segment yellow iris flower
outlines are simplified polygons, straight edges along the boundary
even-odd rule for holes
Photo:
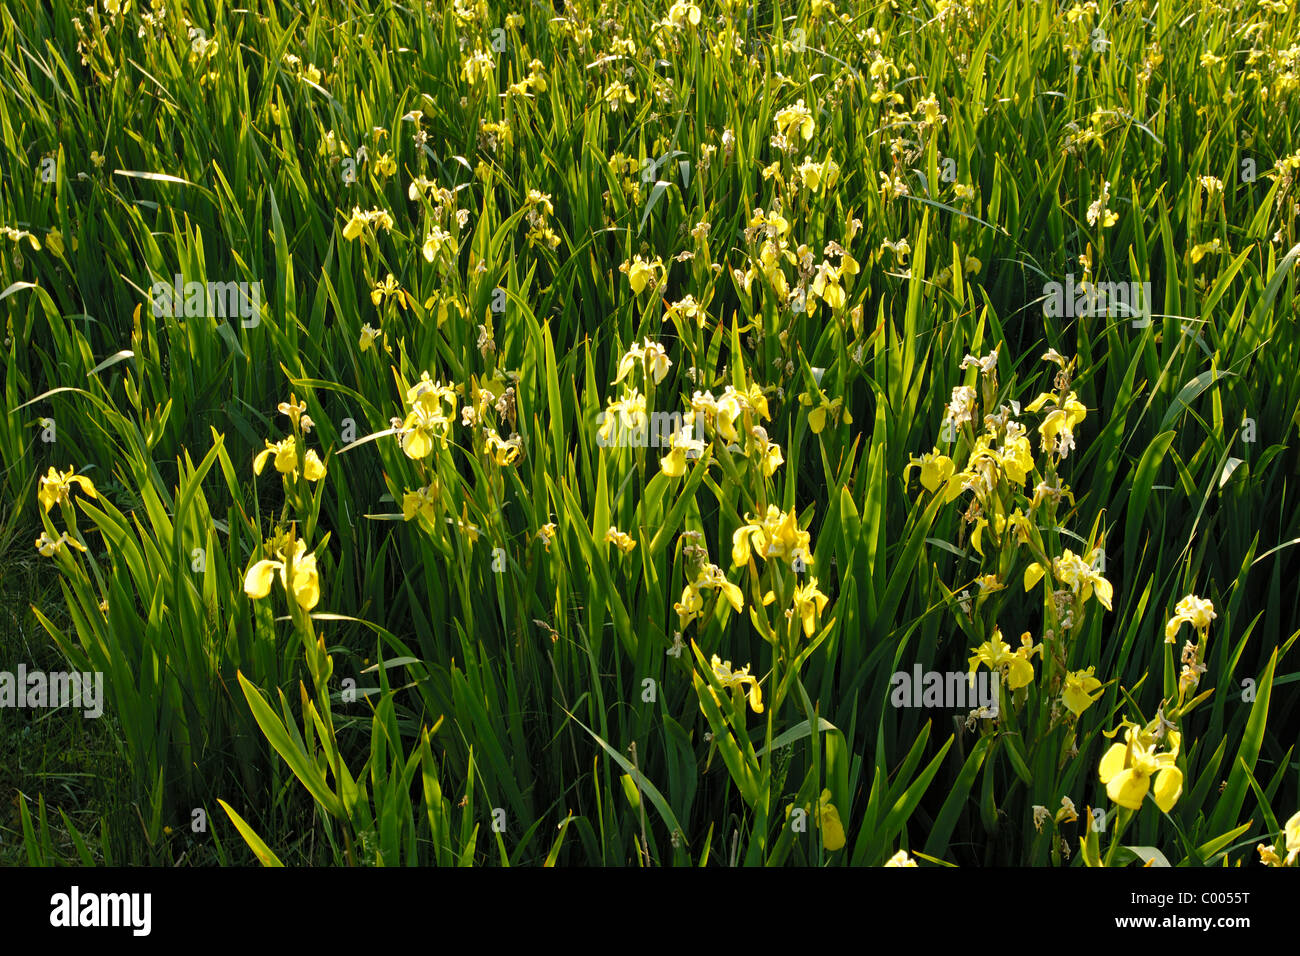
[[[774,121],[780,134],[788,140],[792,140],[797,132],[805,141],[811,140],[814,134],[815,123],[811,113],[804,103],[804,99],[799,99],[796,103],[777,112],[774,117]]]
[[[646,401],[645,396],[640,394],[638,389],[632,388],[622,399],[610,401],[605,411],[603,420],[597,435],[603,443],[612,443],[615,424],[620,422],[624,428],[638,431],[647,425]]]
[[[545,549],[549,554],[549,549],[557,531],[557,526],[554,522],[543,525],[540,529],[537,534],[538,539],[543,543]]]
[[[41,555],[45,557],[51,557],[61,552],[63,545],[67,544],[83,552],[87,550],[82,544],[64,533],[57,539],[51,538],[48,532],[42,532],[41,536],[35,541],[35,546]]]
[[[1174,643],[1178,631],[1183,623],[1189,623],[1203,634],[1208,628],[1211,621],[1217,618],[1212,602],[1189,594],[1179,601],[1175,609],[1175,614],[1165,626],[1165,643]]]
[[[832,267],[825,261],[819,266],[810,288],[811,293],[824,301],[834,310],[841,310],[846,302],[846,295],[840,283],[844,276],[857,274],[861,269],[853,257],[844,252],[839,267]]]
[[[452,428],[457,409],[457,399],[454,389],[431,381],[426,371],[419,382],[408,390],[406,400],[410,410],[398,430],[403,450],[408,457],[415,460],[423,459],[433,452],[435,438],[444,439]],[[442,409],[445,401],[449,406],[449,412]]]
[[[743,606],[743,593],[739,587],[727,580],[720,567],[709,563],[697,576],[696,587],[703,588],[718,589],[736,612],[742,611]]]
[[[1051,393],[1042,393],[1025,408],[1027,412],[1037,412],[1049,402],[1053,407],[1039,427],[1042,444],[1042,450],[1046,453],[1055,453],[1064,459],[1075,446],[1073,430],[1086,417],[1086,408],[1078,400],[1076,393],[1070,392],[1063,405],[1057,405],[1057,396]]]
[[[1031,657],[1036,648],[1022,638],[1022,647],[1017,653],[1012,653],[1009,645],[1002,640],[1000,629],[994,628],[993,638],[980,645],[971,656],[969,660],[969,673],[973,675],[981,663],[993,671],[1000,671],[1005,673],[1008,690],[1014,691],[1032,682],[1034,675]]]
[[[625,555],[631,553],[635,548],[637,544],[636,540],[626,533],[620,530],[615,527],[611,526],[606,532],[604,539],[605,543],[612,543]]]
[[[661,259],[657,257],[651,261],[643,260],[640,255],[635,255],[631,261],[623,263],[620,267],[620,271],[628,275],[630,285],[634,294],[640,295],[648,286],[654,286],[658,285],[658,279],[664,268]]]
[[[392,217],[387,211],[375,208],[363,213],[358,207],[354,207],[350,218],[343,231],[344,238],[350,241],[360,237],[367,228],[391,230],[394,224]]]
[[[437,515],[437,505],[441,497],[441,489],[436,479],[428,486],[405,492],[403,496],[403,517],[406,522],[412,520],[418,515],[425,517],[430,521],[434,521]]]
[[[678,613],[680,626],[683,629],[703,611],[704,603],[703,590],[708,589],[718,590],[737,613],[743,609],[743,593],[737,585],[727,580],[721,568],[712,564],[706,564],[698,573],[694,582],[688,583],[682,593],[681,600],[674,605],[674,610]]]
[[[757,454],[761,470],[765,477],[771,477],[784,462],[783,452],[778,444],[769,440],[766,430],[762,426],[754,425],[749,432],[753,440],[748,448]]]
[[[816,577],[811,577],[806,585],[796,587],[793,596],[793,611],[801,620],[805,636],[811,638],[815,631],[817,622],[829,599],[818,589]]]
[[[617,112],[623,104],[630,104],[636,102],[636,96],[628,86],[617,80],[608,85],[604,91],[603,96],[612,111]]]
[[[684,299],[671,303],[665,311],[665,319],[670,320],[679,325],[683,320],[694,320],[699,328],[703,329],[708,319],[707,313],[691,295],[687,295]]]
[[[1112,610],[1113,587],[1089,562],[1067,548],[1061,557],[1053,558],[1053,574],[1058,582],[1065,584],[1085,601],[1095,594],[1097,600],[1107,611]],[[1024,588],[1027,592],[1044,577],[1044,570],[1040,564],[1031,564],[1024,573]],[[1090,557],[1094,558],[1099,553],[1096,549]]]
[[[694,620],[698,617],[704,606],[703,596],[699,588],[693,583],[688,583],[683,590],[680,600],[674,604],[674,611],[679,615],[679,627],[684,629]]]
[[[1085,669],[1067,673],[1062,694],[1062,702],[1077,718],[1096,701],[1099,696],[1092,696],[1102,685],[1101,681],[1093,676],[1095,668],[1091,666]]]
[[[1005,517],[1000,513],[994,513],[992,525],[986,517],[978,518],[971,535],[971,544],[982,557],[982,530],[991,526],[999,539],[1009,523],[1015,530],[1016,540],[1022,543],[1028,543],[1030,539],[1030,522],[1028,518],[1018,507],[1009,517]]]
[[[502,439],[495,429],[488,428],[486,433],[487,447],[495,462],[500,466],[508,466],[513,464],[522,456],[523,446],[523,439],[518,435],[513,435],[508,439]]]
[[[910,455],[909,464],[904,468],[903,477],[906,484],[910,470],[919,467],[921,484],[933,494],[954,475],[955,465],[950,457],[940,454],[937,445],[931,453],[924,453],[919,457]]]
[[[819,434],[825,428],[828,417],[838,423],[852,424],[854,420],[844,404],[842,398],[829,399],[819,389],[815,393],[801,393],[799,397],[801,404],[814,406],[808,415],[809,426],[815,434]]]
[[[815,824],[821,830],[824,849],[829,852],[833,852],[843,848],[846,842],[846,837],[842,822],[837,810],[831,801],[833,796],[828,788],[821,792],[816,815],[814,819]]]
[[[74,484],[78,486],[82,493],[92,498],[98,498],[97,493],[91,480],[76,474],[74,468],[61,473],[51,466],[46,475],[39,479],[38,498],[47,514],[54,504],[70,501],[70,490]]]
[[[652,376],[655,384],[661,383],[672,363],[662,345],[652,342],[647,338],[641,346],[633,344],[625,354],[620,362],[616,377],[611,384],[616,384],[626,377],[639,365],[643,365],[647,376]]]
[[[737,392],[729,385],[726,391],[716,402],[716,426],[719,436],[727,443],[736,442],[738,434],[735,424],[736,420],[747,406],[741,394]]]
[[[260,475],[266,466],[266,460],[274,455],[276,471],[283,475],[298,475],[298,441],[292,434],[289,437],[272,445],[269,441],[253,460],[253,474]],[[302,476],[309,481],[319,481],[325,477],[325,464],[316,453],[314,449],[309,448],[303,456],[303,467]]]
[[[434,262],[443,249],[451,243],[451,234],[435,226],[426,235],[422,248],[422,256],[429,262]]]
[[[737,689],[749,686],[748,699],[750,706],[756,714],[762,714],[764,707],[758,679],[749,674],[750,664],[733,671],[730,660],[723,662],[715,653],[711,660],[711,666],[715,677],[725,689]],[[717,696],[710,685],[709,689],[717,702]],[[720,707],[722,701],[718,701]]]
[[[745,514],[745,524],[733,533],[732,561],[734,567],[742,567],[748,564],[753,550],[766,561],[775,558],[790,560],[801,559],[806,566],[814,562],[810,550],[810,533],[799,529],[795,512],[785,513],[774,505],[770,505],[760,524],[752,515]]]
[[[701,21],[701,10],[697,5],[680,0],[676,0],[668,13],[668,20],[678,29],[684,28],[687,23],[693,26],[698,26]]]
[[[294,543],[293,552],[291,579],[287,573],[285,560],[261,559],[247,571],[244,583],[244,591],[251,599],[262,599],[268,595],[277,570],[283,586],[291,594],[302,609],[309,611],[319,602],[320,594],[319,581],[315,555],[307,553],[306,542],[300,539]]]
[[[1112,801],[1130,810],[1138,810],[1154,783],[1153,796],[1158,807],[1167,813],[1175,804],[1182,792],[1182,774],[1175,764],[1180,750],[1181,736],[1177,730],[1167,730],[1168,750],[1157,753],[1155,735],[1130,724],[1125,733],[1125,743],[1114,743],[1103,757],[1099,766],[1099,777]]]
[[[689,437],[688,430],[684,430],[673,433],[671,448],[669,452],[661,458],[660,467],[664,474],[672,478],[682,477],[685,473],[688,459],[698,459],[703,454],[705,447],[704,441]]]
[[[1285,842],[1287,854],[1286,861],[1288,865],[1293,865],[1300,856],[1300,812],[1296,812],[1284,825]]]

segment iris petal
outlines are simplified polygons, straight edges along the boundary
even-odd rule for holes
[[[1182,773],[1175,767],[1166,767],[1157,774],[1155,779],[1154,798],[1161,810],[1168,812],[1174,805],[1181,794],[1182,788]]]
[[[256,599],[265,598],[269,593],[276,569],[284,567],[279,561],[265,559],[255,563],[247,572],[244,584],[244,590],[249,597]]]
[[[1107,794],[1113,802],[1132,810],[1140,809],[1142,801],[1150,788],[1150,777],[1133,769],[1125,769],[1112,777],[1107,785]]]
[[[1128,747],[1124,744],[1116,743],[1111,746],[1101,761],[1099,769],[1100,783],[1107,784],[1123,770]]]

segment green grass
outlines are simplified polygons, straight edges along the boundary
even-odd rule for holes
[[[1293,4],[1056,4],[704,3],[699,24],[667,25],[668,4],[518,4],[518,20],[484,4],[195,2],[82,16],[19,0],[0,11],[0,227],[0,302],[6,325],[0,478],[14,533],[4,561],[8,614],[0,664],[103,671],[109,706],[93,727],[58,712],[32,717],[34,744],[7,729],[30,715],[0,710],[6,863],[24,826],[11,796],[28,797],[28,858],[129,863],[879,865],[905,849],[924,864],[1117,865],[1154,846],[1174,865],[1253,863],[1300,806],[1295,641],[1300,338],[1296,334],[1297,15]],[[958,385],[976,389],[980,416],[1017,401],[1033,461],[1025,483],[999,478],[981,503],[1033,515],[1025,542],[989,526],[974,550],[970,491],[948,502],[907,465],[934,448],[966,468],[979,433],[969,424],[944,437],[945,406]],[[889,703],[894,671],[963,671],[996,627],[1014,649],[1025,631],[1042,648],[1028,686],[1005,694],[998,721]],[[596,417],[634,384],[652,412],[684,411],[696,390],[752,395],[731,436],[711,422],[680,477],[661,471],[662,448],[601,446]],[[1161,712],[1179,728],[1182,794],[1169,811],[1117,807],[1097,773],[1122,718],[1145,726]],[[1149,317],[1043,315],[1046,283],[1090,272],[1095,282],[1150,282]],[[153,282],[261,282],[257,319],[154,316]],[[1102,548],[1114,605],[1076,600],[1068,628],[1045,587],[1023,588],[1026,568]],[[1188,593],[1214,602],[1195,708],[1178,691],[1181,646],[1164,643],[1165,624]],[[389,432],[423,374],[455,390],[453,419],[417,457]],[[774,507],[809,534],[807,555],[732,562],[733,534]],[[249,597],[244,575],[296,539],[315,557],[320,601],[297,601],[274,572],[267,597]],[[1086,408],[1067,458],[1043,452],[1033,399],[1049,391]],[[290,435],[324,462],[320,482],[251,467],[256,453]],[[98,492],[42,509],[35,478],[53,468],[88,476]],[[1063,715],[1062,680],[1091,666],[1103,687],[1078,718]],[[703,562],[717,564],[741,610],[715,577],[688,626],[674,610]],[[717,682],[713,654],[760,679],[762,713]],[[649,340],[672,361],[659,382],[639,367],[614,385],[627,350]],[[814,577],[826,600],[804,630],[794,602]],[[27,547],[42,531],[85,544],[45,559]],[[428,514],[403,521],[404,494],[436,486]],[[1034,806],[1058,809],[1068,796],[1080,819],[1036,826]],[[1060,477],[1071,496],[1034,504],[1035,485]],[[352,233],[353,211],[387,210],[390,222]],[[276,410],[292,396],[306,404],[310,433]],[[765,260],[760,214],[789,244]],[[702,324],[669,308],[690,295],[708,314]],[[961,609],[981,574],[1004,586]],[[462,68],[476,50],[491,68],[473,85]],[[961,364],[998,349],[996,377]],[[637,258],[664,266],[640,294]],[[1056,386],[1049,347],[1074,363]],[[763,442],[779,445],[784,462],[767,474]],[[806,141],[790,108],[800,101],[813,125]],[[613,528],[637,541],[626,555],[605,537]],[[771,142],[788,119],[792,151]],[[363,326],[384,333],[363,351]]]

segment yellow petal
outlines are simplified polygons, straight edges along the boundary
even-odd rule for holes
[[[282,563],[274,560],[265,559],[257,562],[247,572],[244,584],[245,593],[250,597],[256,599],[265,598],[269,593],[276,570],[283,567]]]
[[[724,596],[736,612],[740,612],[743,607],[743,595],[741,589],[735,584],[728,582],[722,582],[721,587]]]
[[[1095,702],[1086,691],[1086,685],[1082,686],[1072,685],[1068,682],[1062,694],[1062,700],[1065,705],[1077,718]]]
[[[253,468],[255,475],[260,475],[268,458],[274,451],[273,447],[268,443],[267,448],[254,457]]]
[[[316,560],[314,555],[307,555],[294,562],[293,577],[293,590],[295,599],[302,608],[309,611],[316,606],[320,598],[319,579],[316,567]]]
[[[733,535],[733,546],[732,557],[733,567],[742,567],[749,563],[750,557],[750,544],[749,535],[751,529],[747,526],[736,531]]]
[[[814,434],[818,434],[825,428],[826,412],[826,408],[824,405],[816,408],[810,412],[808,418],[809,424]]]
[[[1181,734],[1176,730],[1169,730],[1167,736],[1167,741],[1168,753],[1164,756],[1168,756],[1172,760],[1176,758],[1180,751],[1181,743]]]
[[[89,479],[83,476],[76,475],[69,476],[69,483],[75,482],[80,486],[82,493],[93,498],[97,498],[97,494],[93,484]]]
[[[1107,786],[1107,793],[1111,800],[1119,805],[1132,810],[1140,809],[1142,801],[1150,788],[1150,778],[1131,769],[1125,769],[1113,776]]]
[[[1117,743],[1112,745],[1103,757],[1099,769],[1100,783],[1107,784],[1119,773],[1123,770],[1127,751],[1127,747],[1123,744]]]
[[[403,450],[409,458],[417,460],[427,457],[433,451],[433,444],[431,439],[422,429],[417,429],[408,433],[403,439],[402,444]]]
[[[686,458],[684,449],[676,448],[661,458],[660,465],[662,472],[669,477],[677,478],[684,475],[686,468]]]
[[[1033,681],[1034,673],[1032,664],[1027,660],[1016,655],[1009,662],[1009,668],[1007,682],[1008,689],[1014,691],[1029,684]]]
[[[1047,401],[1055,401],[1055,396],[1051,393],[1041,393],[1037,398],[1025,407],[1025,411],[1031,413],[1039,411]]]
[[[845,834],[841,820],[837,810],[832,803],[826,802],[820,808],[823,845],[827,851],[832,852],[842,849],[846,842]]]
[[[1300,812],[1298,812],[1288,819],[1284,825],[1284,832],[1286,843],[1287,854],[1300,850]]]
[[[1157,774],[1155,780],[1154,799],[1161,810],[1168,812],[1174,805],[1181,794],[1182,788],[1182,773],[1175,767],[1166,767]]]
[[[278,446],[274,456],[274,464],[278,472],[286,475],[293,474],[297,468],[297,459],[296,442],[292,439],[287,439]]]
[[[304,475],[307,481],[316,481],[322,478],[326,474],[326,470],[320,458],[314,450],[309,450],[305,455]]]
[[[803,605],[801,612],[801,617],[804,631],[807,638],[811,638],[815,632],[816,622],[816,615],[814,603],[811,600]]]

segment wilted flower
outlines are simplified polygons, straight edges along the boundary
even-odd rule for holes
[[[1110,181],[1105,181],[1101,196],[1089,206],[1086,216],[1089,225],[1094,225],[1100,220],[1103,228],[1108,228],[1114,225],[1118,220],[1118,215],[1107,208],[1110,196]]]
[[[624,555],[628,554],[635,549],[637,542],[628,534],[612,526],[606,530],[604,539],[606,543],[613,543]]]

